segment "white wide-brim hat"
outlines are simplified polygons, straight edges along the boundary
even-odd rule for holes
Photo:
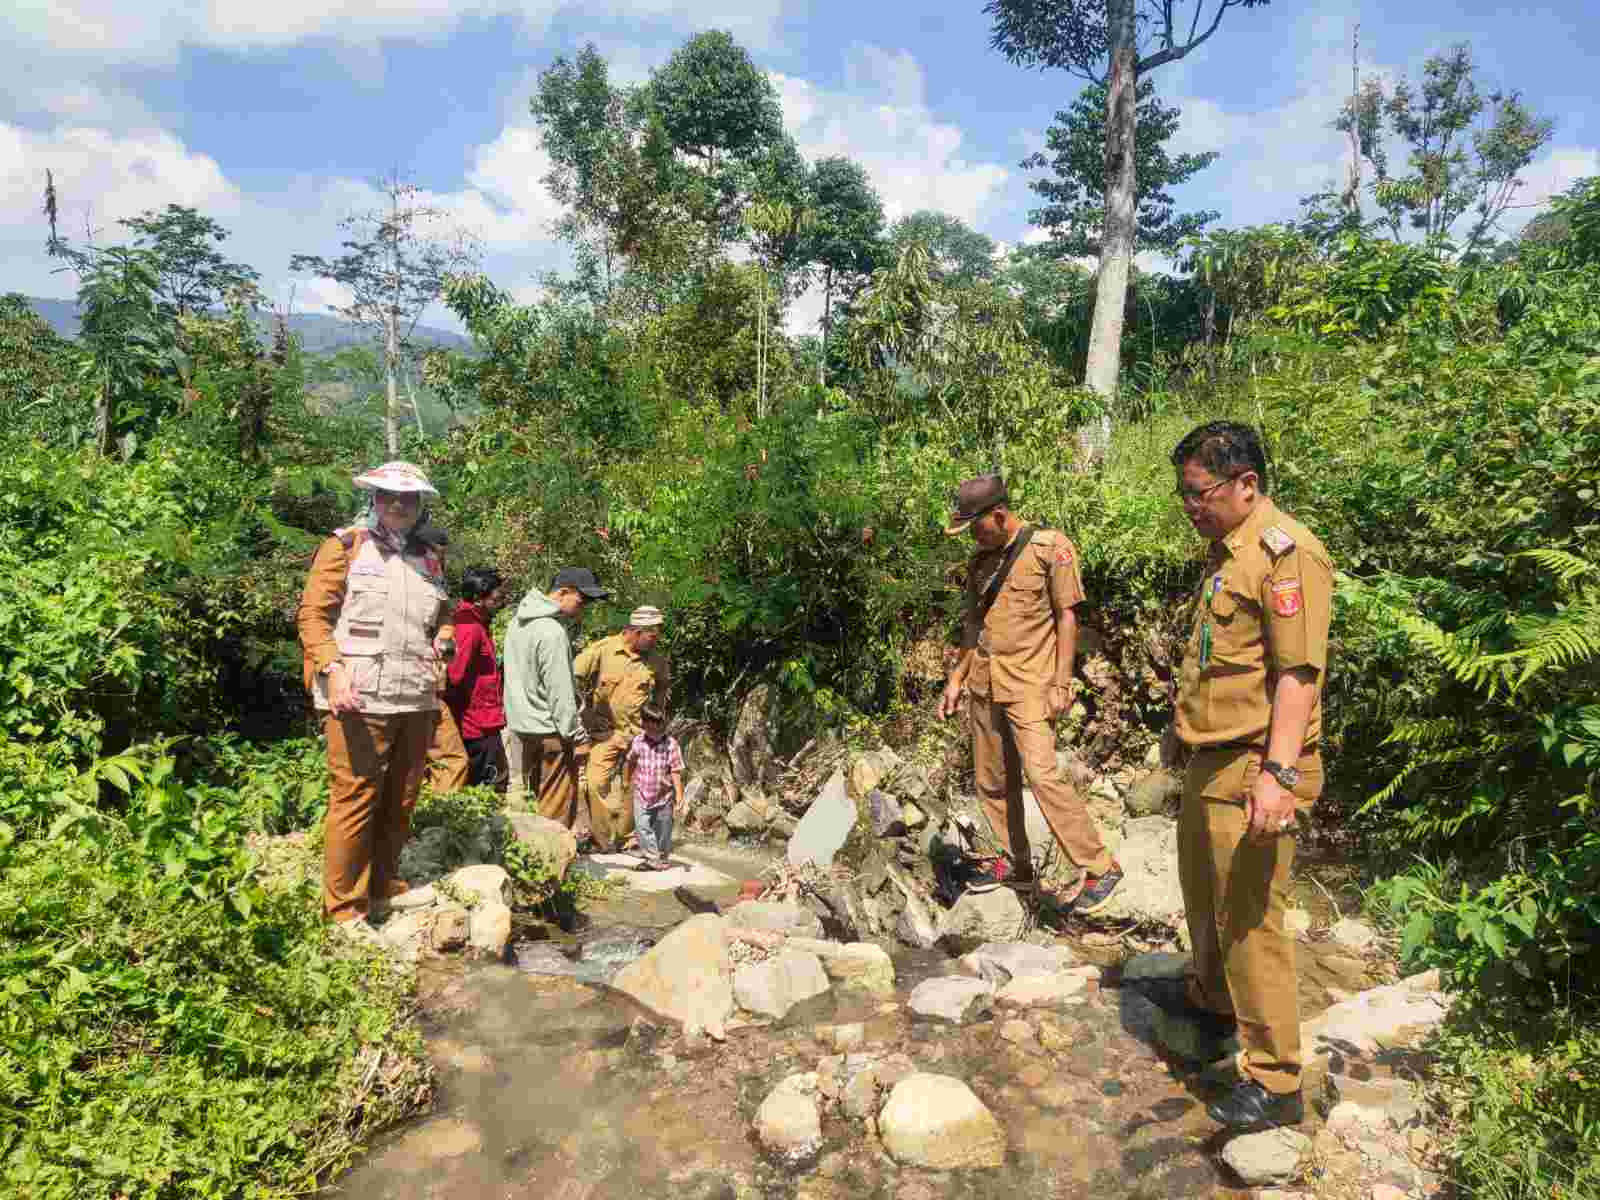
[[[395,493],[423,493],[438,496],[437,492],[420,468],[414,464],[403,461],[391,461],[353,478],[354,487],[366,491],[378,490]]]

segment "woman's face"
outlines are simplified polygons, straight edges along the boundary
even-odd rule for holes
[[[485,610],[492,613],[502,607],[505,601],[504,586],[500,585],[484,597],[481,603]]]
[[[420,492],[401,493],[378,490],[374,494],[374,504],[380,520],[385,528],[396,534],[405,535],[416,525],[420,514],[421,500]]]

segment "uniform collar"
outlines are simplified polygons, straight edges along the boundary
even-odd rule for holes
[[[1259,538],[1261,530],[1277,516],[1278,511],[1269,497],[1263,496],[1250,514],[1232,531],[1219,541],[1219,546],[1231,556],[1237,556],[1241,550]]]

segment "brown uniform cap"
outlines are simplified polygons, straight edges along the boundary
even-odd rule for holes
[[[1008,503],[1008,494],[1003,478],[997,473],[972,478],[963,483],[955,492],[952,503],[953,513],[944,533],[952,536],[960,534],[975,520],[997,506]]]

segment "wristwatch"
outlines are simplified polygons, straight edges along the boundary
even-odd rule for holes
[[[1300,772],[1296,767],[1283,765],[1273,761],[1268,760],[1263,762],[1261,770],[1275,778],[1284,789],[1291,790],[1297,785],[1300,779]]]

